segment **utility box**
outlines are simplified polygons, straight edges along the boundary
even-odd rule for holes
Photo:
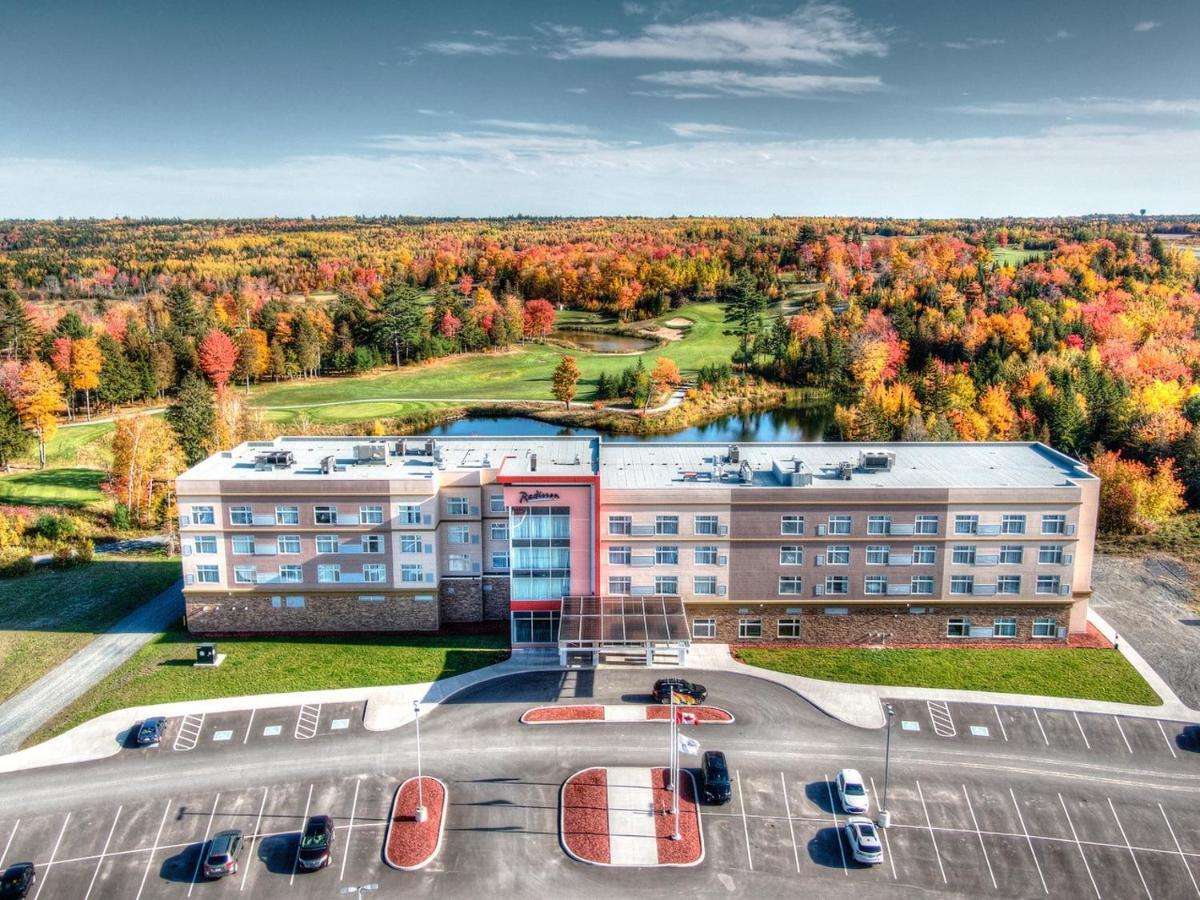
[[[196,649],[196,663],[200,665],[215,665],[217,657],[217,645],[214,643],[200,643]]]

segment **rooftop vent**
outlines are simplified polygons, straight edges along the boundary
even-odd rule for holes
[[[753,470],[749,462],[747,461],[741,464],[739,471],[739,477],[743,483],[751,483],[753,479]]]
[[[439,455],[436,441],[429,439],[425,441],[423,455],[439,458]]]
[[[848,460],[844,460],[837,465],[837,476],[840,480],[851,481],[856,466],[854,462]]]
[[[891,471],[895,463],[895,453],[890,451],[866,451],[860,454],[859,466],[865,472]]]
[[[295,463],[294,454],[290,451],[278,450],[259,454],[255,458],[255,470],[280,469],[291,468]]]
[[[387,465],[387,449],[384,443],[372,443],[370,444],[359,444],[354,446],[354,456],[356,463],[367,465]]]
[[[777,481],[783,486],[809,486],[812,482],[812,474],[801,460],[794,458],[790,460],[774,461],[773,470]]]
[[[482,461],[482,468],[491,468],[490,454],[486,453],[485,454]]]
[[[727,451],[728,461],[732,464],[737,464],[740,460],[740,448],[735,444],[730,444]]]
[[[529,472],[537,472],[537,453],[531,453],[529,457]]]
[[[331,474],[337,471],[336,457],[332,455],[329,455],[322,458],[321,463],[321,474]]]

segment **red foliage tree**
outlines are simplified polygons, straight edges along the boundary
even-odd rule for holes
[[[233,341],[222,331],[214,329],[205,336],[199,347],[199,366],[218,390],[224,389],[236,364],[238,353]]]
[[[455,338],[462,326],[462,321],[458,318],[450,311],[446,310],[439,324],[439,331],[442,336],[449,339]]]
[[[555,311],[553,307],[546,299],[533,299],[524,304],[524,335],[543,338],[553,329],[555,317]]]

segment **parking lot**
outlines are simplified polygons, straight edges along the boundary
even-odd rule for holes
[[[136,748],[131,739],[126,741],[126,752],[148,753],[183,752],[214,752],[230,747],[257,746],[350,735],[364,730],[363,721],[365,702],[360,702],[256,709],[208,714],[187,715],[168,719],[162,740],[157,748]]]

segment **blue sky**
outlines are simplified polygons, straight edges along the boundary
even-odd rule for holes
[[[1200,211],[1200,83],[1193,64],[1200,39],[1200,3],[1184,0],[1131,4],[1100,0],[984,2],[977,0],[846,0],[838,3],[606,2],[307,2],[77,2],[5,0],[0,46],[0,217],[372,214],[846,214],[916,216]]]

